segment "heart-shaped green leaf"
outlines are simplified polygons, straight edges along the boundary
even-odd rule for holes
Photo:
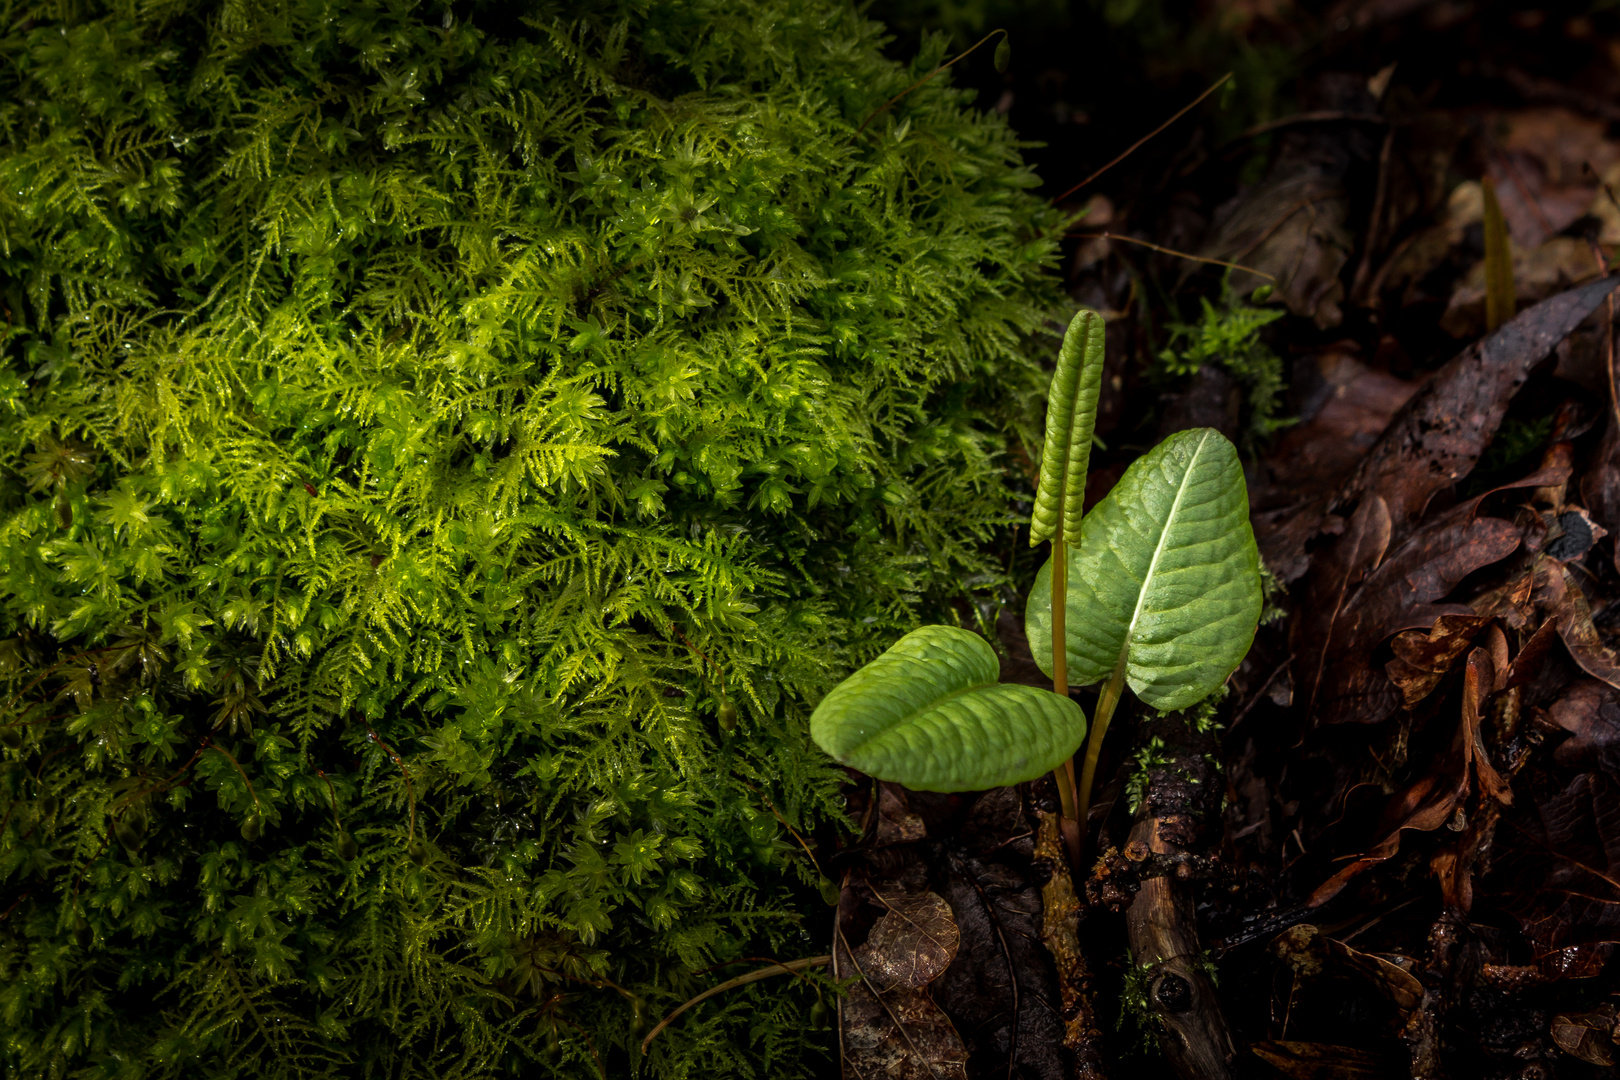
[[[879,779],[897,782],[914,789],[944,792],[982,790],[1035,779],[1075,753],[1086,734],[1086,717],[1076,702],[1041,688],[998,683],[999,662],[992,648],[980,636],[959,628],[935,625],[916,629],[833,689],[814,710],[810,723],[812,737],[832,758]]]
[[[1126,681],[1141,700],[1160,710],[1183,709],[1216,690],[1241,661],[1252,643],[1262,605],[1258,550],[1248,518],[1248,500],[1242,469],[1234,446],[1214,429],[1195,429],[1174,434],[1131,465],[1113,490],[1084,519],[1080,545],[1069,548],[1065,641],[1070,678],[1081,686],[1107,678],[1124,654]],[[1026,630],[1033,655],[1045,670],[1051,661],[1051,561],[1039,573],[1026,606]]]
[[[1030,529],[1031,547],[1059,535],[1070,545],[1077,543],[1082,523],[1084,489],[1092,444],[1105,357],[1105,325],[1101,314],[1084,308],[1072,320],[1066,332],[1049,391],[1045,438],[1038,486]]]

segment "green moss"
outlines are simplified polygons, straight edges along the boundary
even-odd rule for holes
[[[937,77],[855,135],[866,115],[940,61],[937,39],[908,68],[881,58],[881,29],[828,0],[634,2],[420,7],[397,2],[0,3],[0,298],[6,320],[0,374],[0,728],[23,737],[0,751],[0,1064],[10,1076],[800,1076],[819,1067],[831,1041],[805,1028],[813,981],[764,982],[701,1005],[639,1053],[639,1028],[714,980],[701,970],[738,957],[825,952],[816,870],[780,832],[773,809],[802,834],[838,818],[840,774],[807,741],[807,708],[845,672],[921,619],[949,619],[963,582],[999,579],[982,543],[1010,518],[1002,453],[1032,433],[1043,386],[1032,336],[1061,313],[1052,226],[1010,132]],[[738,711],[733,735],[716,723],[722,699]]]
[[[1281,428],[1296,421],[1276,416],[1286,384],[1282,360],[1259,337],[1261,329],[1285,316],[1283,310],[1256,307],[1243,303],[1223,280],[1220,306],[1200,297],[1201,315],[1196,323],[1173,322],[1168,326],[1169,344],[1159,353],[1156,374],[1179,378],[1195,374],[1205,362],[1215,362],[1228,371],[1244,391],[1244,448],[1253,453],[1260,443]]]

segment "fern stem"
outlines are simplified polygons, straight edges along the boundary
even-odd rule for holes
[[[1084,822],[1089,809],[1091,793],[1102,746],[1108,726],[1122,694],[1126,664],[1126,650],[1122,650],[1120,659],[1100,695],[1089,738],[1080,784],[1078,803],[1079,821]]]
[[[1067,557],[1061,529],[1051,542],[1053,573],[1051,595],[1052,640],[1053,646],[1052,664],[1054,692],[1063,697],[1068,697],[1066,635]],[[1060,831],[1063,836],[1072,868],[1077,868],[1081,853],[1081,819],[1076,796],[1072,755],[1052,772],[1060,800]]]
[[[1051,545],[1053,567],[1051,615],[1053,651],[1052,659],[1053,687],[1055,693],[1063,697],[1068,697],[1066,654],[1066,599],[1067,593],[1066,554],[1063,539],[1060,533],[1053,538]],[[1060,800],[1062,819],[1066,821],[1078,821],[1072,762],[1072,758],[1053,773]]]

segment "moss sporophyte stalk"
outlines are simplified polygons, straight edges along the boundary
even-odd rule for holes
[[[885,59],[883,30],[829,0],[426,6],[269,0],[244,5],[0,0],[0,766],[0,1073],[86,1076],[110,1063],[145,1076],[809,1076],[823,1071],[833,1043],[804,1017],[837,992],[820,969],[744,984],[668,1026],[642,1055],[636,1015],[664,1016],[711,984],[709,970],[746,957],[802,957],[834,891],[802,838],[841,826],[843,773],[808,738],[807,715],[838,678],[1002,574],[988,544],[1012,506],[1008,448],[1038,442],[1043,329],[1065,309],[1053,271],[1062,216],[1044,205],[1008,127],[952,85],[945,41],[932,38],[909,64]],[[1052,698],[1074,743],[1078,710]]]

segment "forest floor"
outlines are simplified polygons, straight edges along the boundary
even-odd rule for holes
[[[1113,25],[1033,9],[1009,15],[1014,64],[1001,76],[982,55],[955,75],[1029,138],[1050,199],[1087,212],[1064,247],[1070,294],[1109,316],[1109,353],[1089,502],[1150,444],[1182,427],[1217,426],[1246,451],[1253,521],[1277,606],[1213,716],[1115,717],[1080,864],[1069,874],[1048,781],[964,798],[851,785],[863,838],[834,856],[844,885],[832,945],[836,975],[859,979],[841,1008],[838,1033],[848,1075],[1061,1077],[1528,1078],[1613,1076],[1620,1050],[1620,474],[1620,403],[1616,397],[1614,266],[1620,234],[1620,10],[1583,14],[1443,0],[1372,0],[1302,9],[1280,0],[1223,0],[1181,26],[1112,2]],[[1044,684],[1022,639],[1021,603],[1009,603],[999,623],[1008,679]],[[1080,182],[1200,94],[1230,61],[1240,76],[1088,185]],[[1160,357],[1201,334],[1215,347],[1193,375]],[[911,47],[927,13],[892,4],[898,52]],[[1017,581],[1045,557],[1014,538],[1006,565]]]

